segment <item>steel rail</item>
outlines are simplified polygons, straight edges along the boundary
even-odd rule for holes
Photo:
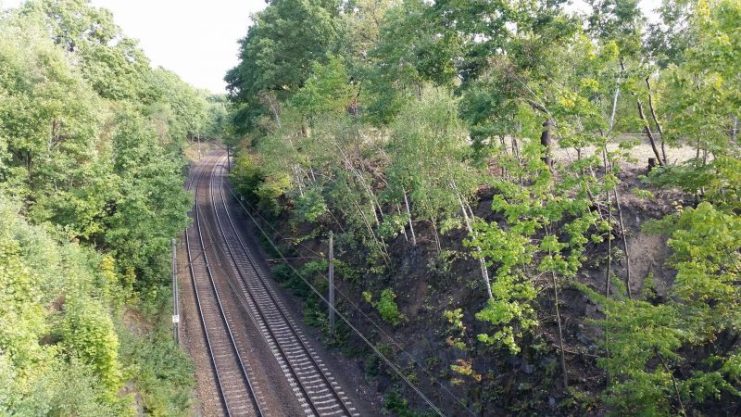
[[[196,229],[208,280],[216,300],[220,321],[224,325],[223,329],[228,337],[229,346],[234,354],[233,358],[239,365],[241,378],[247,388],[250,400],[257,417],[266,417],[259,402],[236,343],[231,327],[228,323],[221,299],[217,290],[207,255],[201,227],[201,221],[199,211],[195,200],[193,210]],[[200,321],[203,329],[205,341],[209,354],[209,358],[215,374],[219,396],[227,416],[231,417],[235,414],[232,409],[233,404],[229,403],[223,375],[224,370],[220,369],[214,349],[214,342],[210,336],[201,296],[197,283],[196,275],[193,265],[193,258],[189,234],[186,229],[185,236],[186,249],[191,280]],[[202,167],[195,180],[191,181],[188,188],[195,188],[196,197],[198,184],[203,174]]]
[[[312,412],[315,416],[332,415],[337,415],[337,412],[327,414],[318,409],[317,398],[312,398],[313,388],[307,387],[303,380],[318,378],[330,393],[335,406],[345,415],[349,417],[359,415],[351,405],[346,404],[346,400],[342,398],[343,394],[337,392],[339,388],[325,373],[323,364],[319,363],[290,318],[266,281],[265,275],[255,262],[253,256],[240,237],[226,203],[223,187],[219,187],[220,204],[215,201],[214,193],[215,169],[212,173],[210,188],[211,202],[219,231],[224,241],[231,260],[240,278],[244,284],[245,292],[255,307],[255,312],[263,323],[267,336],[274,342],[277,352],[285,363],[289,374],[296,381],[298,388]],[[248,262],[251,270],[257,278],[256,282],[261,288],[253,288],[244,274],[251,271],[243,271],[240,267],[240,262],[235,258],[234,249],[230,246],[224,224],[228,222],[228,228],[233,234],[238,245]],[[271,324],[268,315],[278,313],[279,319],[289,331],[288,338],[295,340],[292,345],[282,346],[287,342],[281,342],[274,329],[275,323]],[[308,364],[311,369],[311,373],[307,373],[305,369],[296,370],[290,359],[297,356],[294,352],[290,354],[285,351],[301,350],[299,355],[307,359]],[[266,312],[261,304],[274,305],[275,312]],[[261,290],[265,295],[262,303],[258,302],[259,294],[254,293]],[[219,215],[218,205],[223,207],[226,219]]]

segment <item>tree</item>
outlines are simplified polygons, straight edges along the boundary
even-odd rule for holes
[[[265,92],[274,92],[281,100],[292,94],[302,86],[314,62],[326,62],[327,56],[338,36],[338,22],[339,4],[333,0],[319,1],[297,0],[275,0],[262,12],[255,15],[255,22],[250,28],[247,35],[241,42],[240,64],[227,74],[226,79],[231,96],[237,100],[248,102],[254,97]]]
[[[92,161],[95,139],[99,117],[97,96],[72,67],[63,53],[54,47],[51,41],[45,39],[35,26],[5,20],[1,23],[4,36],[0,43],[0,60],[4,68],[0,82],[0,90],[5,99],[0,104],[0,116],[3,120],[0,137],[6,138],[5,148],[9,152],[3,179],[13,185],[12,190],[17,196],[39,204],[38,213],[43,219],[46,208],[41,200],[55,189],[71,187],[77,185]]]
[[[705,410],[724,410],[732,401],[724,404],[725,396],[738,396],[738,367],[739,349],[733,342],[740,317],[737,309],[739,289],[733,282],[740,269],[741,227],[737,217],[723,213],[705,201],[695,209],[688,209],[650,225],[650,229],[671,236],[668,243],[673,252],[670,264],[678,272],[668,302],[656,305],[649,300],[609,299],[587,290],[606,310],[605,326],[610,331],[609,354],[600,363],[611,376],[611,384],[606,394],[608,403],[612,405],[616,415],[625,413],[661,416],[688,415]],[[647,285],[647,296],[652,289]]]
[[[403,201],[407,211],[408,221],[413,235],[413,222],[417,220],[430,222],[436,231],[441,221],[459,217],[463,206],[463,215],[469,217],[468,200],[473,197],[478,172],[465,162],[469,152],[466,132],[457,116],[457,102],[445,88],[426,87],[418,100],[413,100],[403,107],[391,127],[391,138],[386,149],[391,161],[387,169],[388,183],[387,198],[397,203]]]
[[[113,23],[110,12],[90,6],[87,1],[38,0],[0,14],[0,312],[0,415],[128,415],[133,413],[132,398],[122,393],[123,384],[134,384],[146,404],[159,403],[167,415],[187,414],[188,402],[183,400],[190,391],[187,362],[166,337],[130,335],[119,319],[122,308],[147,310],[141,319],[159,323],[156,312],[169,295],[161,287],[169,281],[169,242],[187,223],[188,196],[183,189],[183,161],[181,149],[188,133],[203,130],[206,102],[202,94],[164,70],[153,70],[135,43],[125,38]],[[130,345],[145,342],[150,349],[167,351],[167,362],[150,354],[132,355]],[[156,374],[138,373],[135,368],[143,365],[169,371]],[[150,385],[168,385],[168,390],[153,390]]]

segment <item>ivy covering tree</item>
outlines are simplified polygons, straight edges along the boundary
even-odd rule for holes
[[[400,340],[432,322],[452,328],[427,349],[429,363],[452,362],[434,367],[451,382],[442,388],[427,371],[410,364],[401,347],[380,336],[375,340],[415,374],[416,380],[444,399],[451,390],[479,415],[734,415],[739,409],[738,335],[739,173],[739,3],[733,0],[665,1],[651,20],[634,0],[591,1],[577,11],[560,1],[356,1],[338,2],[274,0],[259,15],[242,43],[240,64],[228,74],[232,122],[242,140],[240,161],[232,176],[236,189],[264,216],[273,220],[287,242],[320,241],[331,230],[337,238],[337,253],[354,268],[344,286],[364,307],[378,307],[372,294],[396,294],[390,301],[404,320],[389,320],[380,312],[376,317]],[[635,262],[641,255],[634,246],[653,232],[663,237],[669,257],[651,261],[661,271],[662,283]],[[420,317],[405,312],[419,306],[403,293],[427,287]],[[401,415],[407,404],[389,389],[386,408]],[[543,362],[537,382],[517,369]],[[453,415],[469,415],[454,400],[445,409]],[[286,249],[309,254],[299,242]],[[284,36],[277,28],[301,27]],[[419,277],[408,265],[427,271]],[[643,231],[637,223],[653,220]]]

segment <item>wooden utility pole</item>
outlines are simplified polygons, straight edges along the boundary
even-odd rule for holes
[[[179,344],[179,293],[177,275],[177,267],[176,244],[176,239],[171,239],[172,253],[172,281],[173,303],[173,314],[172,318],[173,328],[173,336],[176,344]]]
[[[335,333],[335,297],[334,274],[334,250],[333,246],[334,244],[333,233],[331,230],[329,233],[329,303],[329,320],[330,332],[333,336]]]
[[[229,173],[231,170],[231,157],[230,146],[227,145],[227,169]]]

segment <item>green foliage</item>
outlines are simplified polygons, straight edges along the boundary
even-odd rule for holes
[[[720,156],[708,163],[700,161],[689,161],[683,164],[669,167],[652,172],[648,179],[649,183],[662,187],[679,187],[685,191],[693,193],[701,193],[705,199],[721,206],[731,209],[738,209],[741,195],[741,176],[739,172],[741,165],[737,157]]]
[[[98,282],[109,279],[97,268],[101,261],[97,254],[73,244],[59,244],[40,227],[28,225],[17,213],[17,208],[0,195],[0,243],[0,317],[5,324],[0,331],[0,386],[7,390],[7,396],[0,396],[0,410],[18,411],[23,415],[35,415],[49,413],[95,415],[100,412],[107,416],[109,409],[122,416],[130,405],[127,399],[116,396],[121,385],[121,365],[118,355],[118,341],[113,325],[111,313],[105,305],[111,301],[104,296],[109,291],[117,291],[115,284],[104,290]]]
[[[670,262],[677,271],[672,291],[679,301],[687,307],[688,311],[706,318],[695,331],[700,332],[718,333],[726,328],[736,328],[741,322],[741,316],[736,307],[741,294],[736,281],[741,272],[741,256],[738,251],[741,246],[741,220],[737,216],[720,211],[708,202],[704,202],[694,209],[687,209],[674,216],[670,216],[650,226],[650,228],[671,236],[667,243],[673,252]]]
[[[443,313],[443,317],[447,320],[450,327],[447,331],[452,335],[447,338],[447,344],[455,347],[460,350],[466,350],[466,345],[462,338],[466,335],[466,327],[463,322],[463,310],[459,308],[452,310],[445,310]]]
[[[445,310],[443,313],[443,317],[447,319],[452,328],[462,333],[465,332],[465,327],[463,323],[463,312],[461,308],[459,308],[452,310]]]
[[[351,100],[352,88],[348,83],[349,77],[343,64],[339,58],[332,56],[326,64],[314,63],[311,76],[304,85],[290,100],[298,111],[311,118],[323,113],[342,113]]]
[[[132,61],[141,53],[133,47],[109,42],[118,34],[107,13],[79,2],[48,1],[28,2],[22,12],[10,12],[1,21],[0,61],[4,62],[0,80],[0,95],[5,97],[0,105],[0,141],[9,141],[0,148],[7,149],[0,174],[0,190],[25,202],[30,219],[37,223],[48,222],[64,227],[69,236],[104,249],[114,255],[119,272],[131,269],[142,285],[155,284],[167,266],[162,261],[171,237],[186,224],[188,199],[181,187],[183,162],[174,143],[182,143],[187,133],[196,127],[183,125],[196,120],[202,106],[196,93],[171,73],[150,69],[146,61],[136,66],[137,77],[151,77],[161,91],[145,100],[147,106],[126,100],[140,98],[139,85],[127,78],[132,73],[116,64],[95,60],[94,56],[119,53],[118,48],[127,48]],[[100,87],[87,69],[109,66],[123,71],[104,78],[121,85]],[[164,122],[152,109],[158,106],[169,106],[173,112]],[[75,53],[85,55],[84,66],[77,65]],[[125,87],[132,95],[114,93]],[[85,54],[93,49],[98,52],[91,56]],[[54,43],[68,46],[66,51]],[[47,30],[56,35],[48,38]]]
[[[430,417],[432,412],[422,412],[413,410],[409,405],[408,401],[397,391],[392,391],[385,396],[383,405],[384,409],[396,416],[401,417]]]
[[[481,223],[477,227],[478,233],[471,243],[481,248],[481,256],[499,265],[492,286],[493,299],[488,301],[484,309],[475,314],[477,319],[488,322],[496,326],[504,326],[492,336],[483,333],[478,336],[479,340],[487,344],[500,343],[507,347],[512,353],[516,353],[520,350],[514,339],[522,335],[522,331],[526,331],[537,324],[531,303],[535,298],[536,292],[531,282],[516,269],[529,264],[532,257],[533,247],[527,240],[521,237],[506,234],[496,223],[485,224]]]
[[[187,225],[187,210],[191,201],[182,189],[182,173],[183,162],[174,155],[166,153],[157,144],[155,136],[143,120],[133,115],[125,115],[118,128],[112,136],[115,155],[113,169],[119,177],[119,187],[107,203],[116,209],[103,220],[107,231],[101,239],[111,248],[123,267],[133,267],[144,284],[154,284],[167,277],[168,265],[162,255],[168,253],[170,239]]]
[[[316,222],[327,210],[327,206],[322,196],[318,190],[312,189],[307,191],[302,195],[296,199],[296,212],[300,219],[310,222]]]
[[[401,323],[404,319],[403,315],[401,314],[395,301],[396,295],[392,290],[387,288],[382,291],[379,300],[374,304],[383,319],[395,326]]]
[[[169,280],[169,241],[186,226],[189,199],[183,188],[184,163],[181,150],[189,134],[203,129],[207,103],[203,96],[172,73],[151,67],[143,52],[114,25],[111,13],[81,0],[31,0],[19,8],[0,13],[0,226],[0,321],[5,324],[0,331],[1,414],[72,416],[134,415],[133,398],[123,392],[124,384],[140,391],[145,382],[133,381],[129,372],[133,359],[124,353],[118,326],[122,310],[137,307],[147,309],[151,300],[168,297],[162,285]],[[162,415],[187,414],[189,388],[156,394],[151,387],[141,393],[143,401],[170,401],[178,395],[181,407],[158,412]],[[152,384],[167,383],[169,377],[149,378]],[[186,363],[183,356],[171,355],[173,362]]]
[[[672,233],[669,243],[677,276],[667,300],[622,299],[626,286],[614,279],[612,297],[589,293],[604,309],[608,356],[600,361],[611,377],[605,400],[616,415],[677,415],[682,405],[708,415],[734,394],[736,352],[709,352],[737,337],[738,259],[739,162],[738,145],[738,1],[664,2],[659,23],[649,26],[636,1],[591,1],[588,16],[571,14],[562,1],[509,2],[403,1],[302,2],[272,1],[243,40],[241,62],[227,77],[236,108],[235,130],[247,134],[234,182],[242,195],[268,214],[287,212],[335,231],[339,253],[366,253],[355,269],[364,274],[355,281],[374,280],[394,266],[399,233],[415,234],[418,248],[403,253],[426,253],[432,228],[435,235],[462,236],[456,229],[473,224],[463,244],[490,276],[491,296],[472,312],[483,325],[477,340],[525,357],[544,348],[522,344],[541,327],[539,317],[555,316],[539,308],[544,298],[584,279],[587,253],[592,265],[624,263],[628,250],[613,238],[624,236],[630,245],[633,198],[627,196],[620,181],[632,173],[621,172],[636,146],[650,146],[635,132],[652,133],[657,155],[681,145],[694,148],[696,157],[684,163],[668,160],[647,177],[653,189],[633,191],[646,205],[663,196],[662,188],[693,193],[697,207],[663,220],[657,227]],[[402,322],[392,290],[375,300],[369,290],[361,294],[391,324]],[[428,262],[443,285],[451,283],[449,241],[443,238],[435,261]],[[464,350],[460,311],[447,311],[449,345]],[[580,393],[560,402],[565,407],[600,407]],[[454,371],[476,382],[472,362],[461,361]],[[492,204],[484,222],[477,198],[493,193]],[[393,398],[391,409],[405,414],[402,397]],[[520,413],[528,406],[516,401],[510,408]],[[631,289],[642,279],[633,273]],[[475,403],[483,398],[469,389]],[[464,287],[481,289],[473,280]],[[568,382],[568,358],[563,370]]]
[[[464,162],[469,152],[466,131],[457,117],[457,102],[446,89],[429,87],[424,89],[419,100],[411,101],[403,107],[391,127],[391,138],[388,145],[388,152],[393,157],[387,169],[387,173],[393,195],[400,195],[406,190],[413,204],[413,216],[422,220],[436,221],[436,219],[450,217],[461,209],[459,197],[465,199],[471,196],[477,180],[477,171]],[[451,185],[455,185],[459,192],[451,192]]]
[[[399,234],[403,232],[408,222],[408,216],[401,214],[392,214],[384,217],[383,221],[378,228],[378,233],[380,237],[384,239],[389,240],[396,238]]]
[[[99,306],[85,299],[67,300],[65,307],[65,318],[61,327],[61,336],[65,347],[71,355],[75,355],[93,368],[107,389],[112,393],[117,392],[121,385],[121,372],[118,357],[119,342],[113,327],[113,323],[108,313]]]
[[[248,104],[238,116],[247,123],[256,126],[260,117],[271,113],[278,118],[275,97],[282,100],[293,94],[304,85],[314,63],[326,63],[338,37],[339,27],[338,15],[340,3],[333,1],[282,0],[273,3],[264,10],[256,15],[255,23],[251,25],[246,37],[241,40],[240,63],[226,74],[226,79],[231,97],[239,102]]]
[[[379,313],[382,319],[383,319],[394,326],[401,324],[405,318],[399,310],[396,300],[396,295],[392,289],[387,288],[382,291],[378,300],[376,301],[373,300],[373,294],[369,291],[363,291],[362,296],[365,302],[373,305]]]
[[[439,84],[450,84],[454,76],[453,55],[456,51],[455,39],[446,33],[441,36],[435,11],[423,1],[414,0],[401,2],[396,6],[385,11],[383,17],[377,21],[378,39],[359,65],[362,76],[370,82],[364,88],[362,98],[367,105],[367,120],[375,124],[390,124],[399,111],[418,95],[424,81],[432,81]]]
[[[716,203],[738,208],[740,180],[739,175],[739,147],[736,139],[738,135],[739,80],[736,61],[741,47],[738,25],[741,14],[741,6],[735,1],[720,0],[687,4],[684,10],[679,9],[672,19],[686,19],[686,33],[674,35],[681,41],[683,59],[668,67],[658,80],[659,97],[664,108],[664,130],[667,142],[674,145],[685,145],[696,149],[696,157],[684,164],[657,172],[653,177],[656,184],[676,186],[704,195],[707,199]]]
[[[669,302],[657,305],[641,300],[610,299],[584,288],[588,295],[605,308],[606,318],[602,322],[609,333],[609,355],[599,362],[614,379],[607,393],[607,400],[615,409],[615,414],[637,414],[657,416],[674,415],[680,411],[680,400],[687,411],[700,408],[707,399],[720,398],[726,393],[738,397],[738,373],[732,369],[738,361],[739,349],[722,340],[731,332],[735,332],[741,320],[738,307],[739,289],[736,280],[740,272],[741,224],[736,216],[723,213],[705,201],[695,209],[688,209],[653,224],[650,228],[670,235],[669,244],[673,251],[670,263],[677,273]],[[690,366],[690,361],[700,364],[690,373],[677,373],[675,369]],[[724,346],[709,351],[703,348],[710,343],[719,343]]]
[[[123,331],[121,342],[121,359],[129,363],[124,373],[132,379],[142,394],[143,408],[148,415],[157,416],[184,416],[189,414],[192,403],[191,393],[195,382],[192,376],[194,371],[185,352],[172,342],[169,323],[165,322],[153,334],[141,337]]]
[[[158,67],[147,74],[147,87],[152,95],[144,112],[150,119],[161,142],[180,144],[187,138],[191,139],[198,134],[202,137],[217,133],[212,131],[213,127],[208,125],[216,121],[208,117],[219,118],[218,113],[208,113],[215,106],[207,101],[204,93],[197,91],[182,80],[174,73]]]
[[[537,325],[533,303],[537,295],[537,288],[529,277],[533,270],[528,268],[537,259],[539,272],[552,273],[568,277],[574,276],[581,266],[588,233],[600,217],[589,211],[589,202],[583,190],[585,185],[580,177],[564,177],[562,183],[554,184],[551,175],[542,169],[541,161],[537,153],[525,153],[524,158],[532,158],[522,171],[530,177],[530,183],[525,187],[518,181],[499,180],[496,184],[501,193],[493,197],[491,209],[504,215],[504,224],[480,222],[476,223],[476,234],[470,237],[466,245],[479,248],[476,255],[486,260],[487,264],[496,268],[491,285],[492,297],[481,311],[476,314],[477,319],[491,323],[499,329],[493,335],[479,334],[479,340],[488,344],[501,344],[514,354],[521,350],[516,340]],[[568,240],[562,241],[549,231],[555,225],[560,226]]]
[[[262,172],[259,165],[259,160],[255,157],[246,153],[241,153],[235,160],[230,174],[233,186],[238,193],[245,198],[252,204],[259,204],[259,189],[264,180]]]
[[[735,58],[741,51],[741,42],[739,38],[738,20],[741,19],[741,5],[734,1],[721,0],[710,2],[701,2],[696,6],[695,15],[690,18],[697,36],[685,52],[686,59],[681,64],[669,68],[662,79],[666,89],[666,103],[667,111],[671,116],[666,128],[667,139],[673,142],[685,141],[715,155],[724,156],[737,151],[728,132],[738,111],[739,95],[739,80],[737,74]]]

